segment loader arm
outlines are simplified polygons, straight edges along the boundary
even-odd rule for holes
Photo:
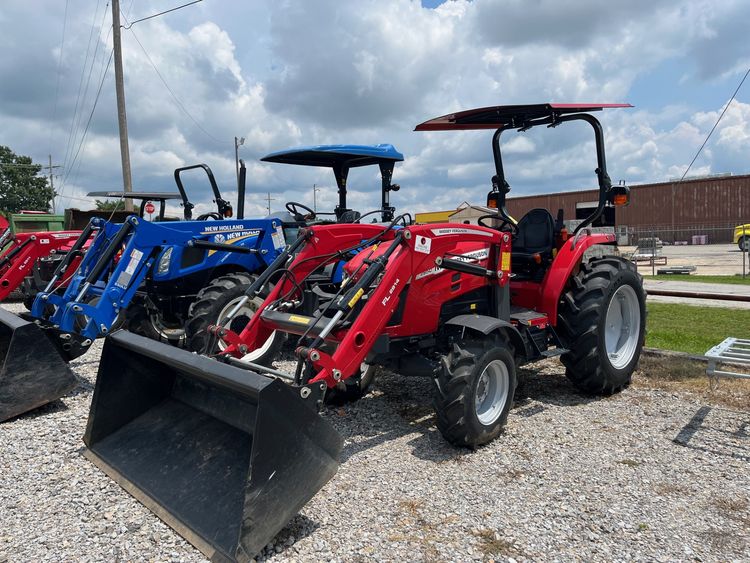
[[[294,284],[303,282],[311,273],[330,262],[341,260],[341,249],[354,248],[364,241],[370,240],[385,232],[384,237],[393,239],[393,230],[387,230],[382,226],[362,224],[337,224],[339,225],[315,226],[302,229],[299,236],[306,240],[288,268],[290,275],[281,277],[261,305],[260,310],[265,310],[284,296],[299,289]],[[250,349],[260,346],[270,336],[274,329],[269,323],[258,315],[254,315],[239,335],[233,333],[225,328],[218,334],[230,345],[224,350],[224,354],[240,358]],[[284,263],[270,266],[268,271],[264,273],[263,278],[270,277],[284,269]]]
[[[24,278],[31,274],[34,264],[39,259],[68,248],[80,236],[80,231],[61,231],[57,232],[21,233],[13,237],[10,245],[0,258],[0,301],[4,300],[23,283]]]
[[[354,261],[358,266],[325,311],[333,316],[309,317],[281,310],[277,306],[282,296],[287,296],[303,283],[306,277],[327,260],[341,258],[336,252],[362,242],[367,236],[357,224],[309,228],[307,235],[311,239],[288,268],[294,275],[294,282],[287,278],[277,285],[238,337],[225,329],[218,334],[233,344],[224,351],[237,357],[257,348],[277,329],[293,334],[306,334],[314,340],[309,346],[297,348],[296,354],[313,366],[314,375],[309,383],[324,381],[329,388],[355,374],[379,337],[384,334],[399,304],[401,294],[410,283],[424,284],[429,282],[428,276],[417,277],[416,273],[431,273],[451,269],[479,278],[475,285],[506,286],[509,280],[509,260],[505,261],[505,270],[500,264],[501,253],[510,250],[509,234],[479,227],[466,228],[453,225],[413,226],[387,232],[373,245],[363,244]],[[486,267],[453,258],[455,249],[464,244],[477,244],[488,249]],[[322,347],[324,341],[339,344],[332,354],[325,352]],[[433,326],[423,332],[434,332],[438,327]],[[347,237],[336,237],[345,232]]]
[[[317,373],[309,382],[325,381],[329,388],[357,373],[379,337],[384,334],[399,304],[401,294],[414,279],[416,272],[426,271],[430,268],[439,268],[460,271],[483,279],[486,285],[505,286],[509,281],[508,265],[503,271],[500,258],[501,252],[509,247],[510,242],[507,234],[480,227],[467,228],[452,226],[425,225],[408,227],[398,234],[385,252],[382,275],[373,287],[369,284],[363,285],[364,293],[359,294],[356,283],[343,300],[348,313],[354,308],[351,299],[366,299],[351,325],[344,329],[332,331],[333,339],[340,343],[332,355],[313,347],[297,351],[312,363]],[[452,259],[452,252],[458,245],[476,243],[489,246],[487,268]],[[371,260],[368,269],[377,266],[377,260]]]

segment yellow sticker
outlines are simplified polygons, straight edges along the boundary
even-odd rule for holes
[[[477,306],[475,303],[471,303],[473,304],[470,304],[470,310],[476,310]]]
[[[296,315],[290,315],[289,317],[289,321],[294,322],[300,324],[309,324],[310,320],[310,318]]]
[[[501,261],[501,270],[505,271],[509,271],[511,266],[511,258],[510,253],[506,252],[502,254]]]
[[[352,308],[361,297],[364,293],[364,289],[360,288],[354,295],[350,301],[348,303],[348,308]]]

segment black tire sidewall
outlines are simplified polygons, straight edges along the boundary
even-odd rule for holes
[[[244,296],[247,288],[255,280],[256,276],[249,274],[231,274],[214,279],[208,287],[212,287],[221,280],[226,280],[233,277],[249,277],[248,283],[235,284],[232,288],[224,288],[219,292],[219,296],[212,300],[210,308],[204,310],[200,316],[208,321],[196,331],[195,327],[195,320],[199,317],[194,317],[192,307],[187,324],[190,330],[188,338],[188,346],[190,350],[210,354],[218,352],[218,348],[206,351],[205,347],[207,338],[206,329],[209,324],[217,324],[220,320],[220,315],[230,303]],[[259,364],[268,365],[274,360],[285,339],[282,334],[277,331],[271,344],[266,352],[251,361]],[[200,343],[193,339],[200,337]]]

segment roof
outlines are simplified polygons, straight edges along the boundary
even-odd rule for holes
[[[597,111],[607,108],[621,108],[634,107],[629,104],[595,104],[581,103],[567,104],[545,103],[543,104],[493,106],[462,111],[430,119],[416,126],[414,131],[462,130],[510,128],[521,127],[528,121],[558,115]]]
[[[182,199],[182,196],[176,192],[169,193],[157,192],[135,192],[113,191],[94,191],[87,194],[88,197],[124,198],[127,199],[155,200],[161,200]]]
[[[415,213],[415,221],[418,223],[446,222],[450,216],[456,212],[456,209],[451,209],[453,210],[441,211],[423,212]]]
[[[452,212],[450,216],[452,216],[467,210],[471,210],[478,211],[485,213],[490,213],[494,214],[497,213],[497,209],[488,207],[483,205],[473,204],[469,204],[459,208]]]
[[[332,167],[336,165],[345,165],[350,168],[378,164],[382,162],[392,162],[403,161],[404,157],[390,144],[379,144],[377,145],[322,145],[298,147],[272,153],[262,158],[260,161],[311,166]]]

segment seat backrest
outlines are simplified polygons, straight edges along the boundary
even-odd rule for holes
[[[525,215],[521,219],[518,224],[518,230],[513,243],[513,252],[537,253],[550,252],[554,244],[554,222],[552,217],[547,209],[539,208],[531,210]]]

